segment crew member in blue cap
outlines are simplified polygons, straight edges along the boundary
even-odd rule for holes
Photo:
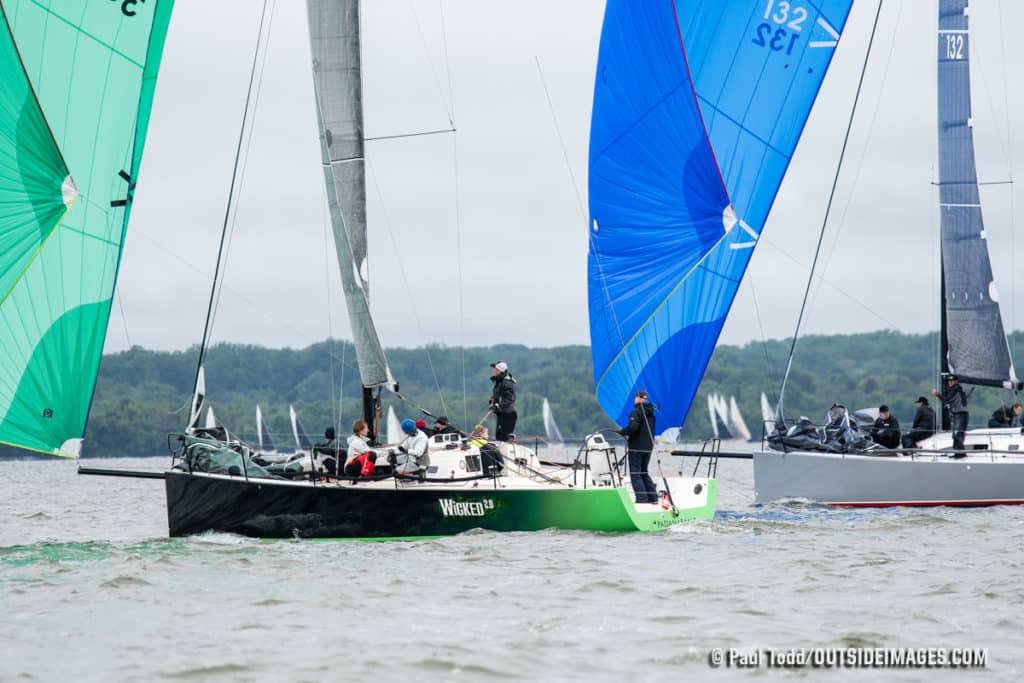
[[[395,474],[412,474],[426,470],[429,465],[428,446],[428,438],[421,430],[417,429],[415,422],[407,418],[401,422],[401,428],[406,437],[401,443],[398,448],[399,453],[394,458]]]

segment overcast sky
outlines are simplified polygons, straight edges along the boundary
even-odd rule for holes
[[[371,304],[384,346],[516,343],[543,346],[588,342],[586,290],[586,166],[593,77],[604,3],[597,0],[441,0],[417,0],[376,0],[363,4],[366,135],[382,136],[446,128],[451,114],[458,134],[368,142]],[[169,32],[106,350],[135,345],[178,350],[200,341],[259,16],[257,0],[178,0]],[[823,251],[823,276],[804,331],[824,333],[894,329],[920,333],[938,328],[938,269],[935,125],[935,1],[887,0]],[[213,340],[300,347],[329,336],[349,338],[326,208],[315,118],[305,8],[301,0],[278,0],[272,18],[270,42]],[[722,337],[723,344],[784,337],[792,333],[874,13],[874,2],[857,2]],[[1020,161],[1024,91],[1020,86],[1021,52],[1008,45],[1024,18],[1024,3],[983,0],[971,7],[975,136],[981,180],[1006,181]],[[986,227],[1007,328],[1024,326],[1024,296],[1014,297],[1023,241],[1014,238],[1011,219],[1014,193],[1022,213],[1021,188],[1003,185],[982,188]],[[567,166],[536,63],[540,61],[569,157]]]

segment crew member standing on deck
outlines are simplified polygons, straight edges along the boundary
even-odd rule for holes
[[[637,503],[658,503],[656,486],[648,473],[648,467],[654,443],[654,436],[656,428],[653,406],[648,403],[648,392],[640,389],[634,397],[634,408],[630,414],[628,424],[618,432],[626,438],[628,465],[631,482]]]
[[[964,438],[968,423],[967,396],[959,382],[957,376],[949,373],[946,378],[947,385],[941,394],[935,389],[931,390],[934,397],[939,398],[949,413],[953,435],[953,447],[956,452],[953,457],[965,457],[964,446]]]
[[[517,419],[516,404],[516,381],[509,371],[507,363],[499,361],[490,365],[493,369],[491,380],[494,384],[489,402],[490,410],[494,412],[497,419],[496,441],[514,441],[514,431]]]

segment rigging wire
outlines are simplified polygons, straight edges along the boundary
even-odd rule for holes
[[[1013,304],[1010,308],[1010,318],[1011,328],[1015,328],[1017,319],[1016,274],[1015,223],[1015,188],[1013,184],[1014,171],[1012,138],[1008,97],[1009,90],[1007,77],[1006,43],[1002,19],[1003,13],[1002,0],[998,0],[997,6],[1002,73],[1005,122],[1007,134],[1006,151],[1008,171],[1008,179],[1010,186],[1009,203],[1010,225],[1011,295]],[[1016,354],[1011,346],[1011,363]]]
[[[897,327],[895,323],[886,318],[883,314],[873,308],[867,303],[847,291],[829,279],[819,274],[817,278],[821,283],[828,286],[841,295],[859,306],[865,311],[875,317],[881,322],[887,326],[893,328]],[[779,252],[780,254],[810,273],[809,266],[789,253],[776,243],[765,237],[761,237],[760,242],[768,245]]]
[[[464,284],[461,215],[461,199],[458,144],[458,134],[452,134],[452,150],[454,185],[457,278],[460,357],[462,380],[463,425],[468,423],[468,407],[465,346]],[[453,131],[456,127],[454,120],[454,95],[448,48],[445,14],[442,0],[438,1],[441,22],[442,42],[448,89],[448,110],[449,122]]]
[[[889,71],[896,44],[896,38],[900,33],[900,25],[903,7],[902,3],[898,3],[896,17],[893,23],[893,33],[889,45],[889,49],[882,71],[882,76],[874,106],[867,128],[864,143],[857,161],[852,182],[850,183],[847,196],[835,230],[835,236],[832,241],[822,267],[821,272],[827,272],[840,242],[847,216],[854,199],[857,195],[857,189],[874,131],[888,80]],[[810,303],[810,309],[814,310],[824,282],[820,279]],[[934,230],[928,232],[933,235]]]
[[[754,306],[755,314],[759,329],[764,353],[766,369],[770,380],[774,378],[775,371],[770,359],[766,336],[758,303],[752,269],[748,268],[746,276],[749,283],[749,288]]]
[[[254,52],[238,141],[221,235],[202,339],[198,353],[196,371],[193,386],[193,394],[196,389],[206,353],[218,287],[218,282],[225,253],[225,243],[239,168],[239,164],[250,108],[250,103],[252,95],[267,9],[268,0],[263,0],[256,45]]]
[[[418,312],[418,308],[415,304],[415,298],[400,253],[398,244],[377,177],[369,158],[367,156],[366,161],[367,174],[372,180],[375,191],[381,206],[381,212],[392,247],[392,253],[409,300],[413,302],[411,309],[418,335],[422,338],[425,336],[421,319]],[[434,382],[443,410],[447,414],[448,410],[429,347],[425,344],[424,349]]]
[[[228,257],[236,230],[239,206],[241,202],[256,122],[256,114],[258,109],[262,91],[263,80],[266,69],[266,64],[269,53],[270,40],[276,6],[276,0],[271,1],[265,37],[263,43],[263,53],[252,106],[252,119],[249,123],[246,138],[245,149],[238,181],[239,188],[232,213],[231,224],[228,233],[223,270],[220,277],[222,284],[219,288],[211,322],[211,333],[217,317],[224,289],[223,285],[229,263]]]
[[[535,55],[535,62],[559,143],[575,195],[577,206],[587,230],[589,250],[593,257],[593,262],[597,268],[606,304],[606,310],[610,312],[613,321],[620,345],[624,347],[626,342],[616,310],[611,303],[612,299],[607,284],[607,278],[604,272],[600,253],[594,237],[596,230],[588,222],[588,216],[575,175],[565,141],[561,131],[550,94],[538,56]],[[638,374],[630,355],[626,353],[623,357],[634,374]]]
[[[929,238],[929,253],[933,255],[931,273],[931,292],[942,292],[942,274],[940,236],[940,229],[941,225],[937,210],[940,198],[940,193],[938,181],[938,172],[934,160],[931,166],[931,177],[936,180],[932,183],[933,191],[929,202],[929,225],[932,229],[928,230]],[[942,308],[946,303],[940,300],[937,306],[931,306],[933,329],[938,330],[931,352],[933,360],[933,376],[938,382],[937,386],[941,386],[941,365],[942,335],[941,328]]]
[[[783,406],[785,386],[791,371],[796,346],[811,287],[814,281],[816,267],[820,254],[823,240],[850,136],[851,131],[879,21],[884,0],[879,0],[853,103],[847,125],[830,193],[818,238],[815,252],[792,340],[786,367],[780,389],[777,411],[777,420],[783,420]]]
[[[569,174],[578,208],[584,223],[587,221],[587,212],[584,205],[579,187],[572,165],[564,139],[562,135],[548,87],[540,62],[539,58],[536,54],[534,57],[540,81],[543,88],[548,106],[563,155],[567,170]]]
[[[333,307],[331,301],[331,288],[330,267],[331,253],[328,205],[329,201],[326,192],[326,185],[322,183],[321,188],[322,198],[322,225],[324,245],[324,262],[325,290],[327,302],[327,318],[328,334],[326,347],[328,352],[330,376],[329,381],[333,423],[336,429],[340,434],[340,412],[334,384],[335,377],[334,354],[331,348],[334,341],[333,332]],[[345,370],[342,365],[342,376]],[[340,393],[343,397],[343,388]]]
[[[127,319],[123,304],[123,299],[118,288],[115,293],[120,311],[127,347],[129,350],[132,346],[128,330]]]

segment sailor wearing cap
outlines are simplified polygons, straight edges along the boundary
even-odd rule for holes
[[[955,374],[946,374],[946,386],[941,394],[935,389],[931,390],[933,395],[941,400],[944,410],[949,411],[950,423],[953,434],[953,447],[956,452],[954,457],[964,457],[964,439],[969,419],[967,404],[967,395]]]
[[[497,417],[497,427],[495,437],[497,441],[511,441],[515,440],[514,431],[517,419],[515,404],[516,398],[515,379],[509,371],[508,364],[502,360],[491,364],[492,370],[491,380],[493,384],[492,395],[488,402],[491,410]]]
[[[401,423],[401,429],[406,436],[398,448],[399,454],[388,457],[396,474],[414,474],[426,471],[429,466],[428,440],[425,434],[417,428],[413,420],[406,418]]]
[[[902,437],[902,444],[904,448],[915,448],[918,442],[933,435],[936,429],[936,418],[934,410],[929,405],[928,399],[923,396],[919,396],[916,402],[917,408],[912,425],[912,431]]]

